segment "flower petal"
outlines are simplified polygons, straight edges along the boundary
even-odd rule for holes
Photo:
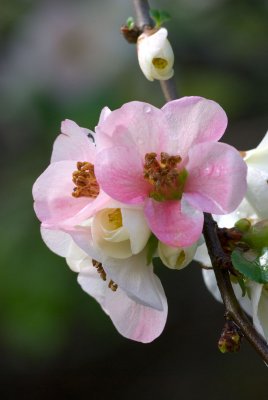
[[[52,230],[41,227],[41,236],[48,248],[59,256],[67,258],[67,262],[70,267],[73,271],[78,272],[80,271],[80,265],[82,260],[86,257],[88,257],[86,253],[76,245],[69,234],[65,232],[57,230]],[[68,257],[71,261],[68,263]]]
[[[147,243],[151,233],[146,221],[143,210],[139,209],[129,208],[122,208],[121,210],[123,222],[123,226],[127,229],[129,233],[129,237],[131,248],[133,254],[137,254],[143,250]]]
[[[263,329],[259,316],[259,310],[260,300],[262,296],[263,285],[260,284],[252,281],[250,283],[250,290],[252,306],[252,313],[253,323],[258,332],[265,337]],[[267,308],[266,310],[266,316],[265,314],[264,321],[267,317]],[[261,308],[261,314],[263,317],[263,308]],[[263,302],[262,307],[264,304]]]
[[[74,185],[72,181],[72,173],[77,169],[75,161],[60,161],[51,164],[39,177],[36,181],[33,186],[34,208],[37,216],[46,228],[58,228],[63,225],[70,226],[78,224],[105,206],[111,199],[101,190],[97,198],[83,197],[76,198],[72,196]]]
[[[262,292],[259,303],[258,310],[258,316],[264,335],[266,339],[267,342],[268,340],[268,321],[267,317],[268,311],[268,292],[267,288],[263,287]]]
[[[194,144],[206,142],[215,142],[221,138],[227,126],[227,117],[224,111],[216,102],[200,97],[185,97],[180,99],[169,102],[162,108],[169,126],[170,144],[170,148],[168,152],[172,154],[178,154],[183,158],[186,156],[189,150]]]
[[[94,135],[94,133],[84,128],[79,127],[76,123],[70,120],[66,120],[62,122],[61,129],[62,133],[57,138],[54,143],[52,155],[51,162],[64,161],[62,160],[86,161],[91,162],[93,165],[95,161],[95,156],[96,150],[95,146],[89,138],[88,134]]]
[[[146,264],[146,250],[136,255],[130,257],[130,258],[122,260],[120,259],[107,258],[102,261],[104,269],[114,282],[118,284],[119,287],[125,291],[130,298],[139,303],[159,310],[163,310],[163,306],[160,292],[159,291],[159,280],[153,271],[153,267]]]
[[[60,161],[50,164],[49,166],[34,183],[33,190],[33,196],[35,201],[34,208],[38,218],[43,222],[49,224],[56,224],[73,216],[77,213],[89,203],[93,200],[85,197],[75,198],[71,195],[75,184],[72,181],[72,174],[76,169],[76,163],[73,161]]]
[[[248,185],[247,193],[246,194],[246,198],[255,210],[258,215],[259,219],[264,219],[268,218],[268,172],[263,171],[256,168],[249,166],[247,179]],[[268,164],[268,156],[266,161]]]
[[[160,240],[167,245],[177,247],[190,246],[198,240],[202,232],[204,218],[203,213],[195,209],[190,206],[178,201],[173,201],[157,202],[149,198],[145,202],[145,214],[149,226],[152,231],[157,237]]]
[[[139,342],[148,343],[157,338],[162,332],[166,322],[167,314],[167,302],[161,285],[159,282],[159,291],[161,294],[163,306],[163,311],[156,310],[137,303],[128,297],[124,291],[119,288],[114,292],[111,291],[106,283],[100,279],[95,268],[86,266],[80,270],[81,271],[78,277],[78,281],[83,290],[95,298],[100,304],[104,310],[110,317],[117,330],[125,337]]]
[[[223,143],[202,143],[193,147],[189,152],[189,161],[186,166],[189,175],[186,182],[185,189],[185,198],[195,207],[205,212],[210,212],[216,214],[225,214],[234,211],[238,206],[242,200],[245,194],[247,185],[246,180],[247,166],[237,151],[233,147]]]
[[[144,155],[149,152],[154,152],[159,153],[162,151],[166,151],[166,144],[168,132],[164,114],[158,108],[146,103],[135,101],[124,104],[121,108],[111,112],[96,128],[96,142],[97,150],[100,151],[108,147],[122,146],[131,148],[133,152],[135,148],[144,161]]]
[[[98,162],[95,166],[95,172],[97,180],[100,184],[100,185],[106,193],[116,200],[129,204],[141,204],[148,194],[149,188],[149,184],[143,179],[143,164],[141,159],[134,149],[123,147],[115,147],[106,149],[98,153]]]

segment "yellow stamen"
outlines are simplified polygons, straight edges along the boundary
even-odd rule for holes
[[[76,186],[73,190],[72,196],[77,198],[80,197],[87,197],[96,198],[100,192],[99,185],[96,179],[94,171],[94,165],[88,162],[77,162],[77,171],[74,171],[72,175],[73,181]]]
[[[153,58],[152,62],[155,68],[160,69],[166,69],[164,68],[168,65],[168,61],[166,59],[160,58]]]
[[[121,210],[118,208],[114,209],[112,209],[112,211],[108,214],[108,218],[110,225],[111,223],[112,229],[117,229],[121,227],[122,227],[122,217]]]

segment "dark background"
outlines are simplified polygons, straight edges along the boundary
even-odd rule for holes
[[[79,399],[85,397],[91,399],[194,399],[267,399],[267,368],[245,341],[239,354],[220,355],[216,345],[223,323],[223,307],[212,298],[203,282],[200,268],[194,263],[183,271],[172,271],[163,268],[157,271],[165,288],[169,305],[168,321],[162,336],[153,343],[145,345],[129,341],[119,335],[94,300],[84,293],[76,282],[76,275],[68,269],[64,260],[51,253],[42,242],[39,231],[39,224],[32,209],[31,187],[34,181],[48,165],[53,141],[58,133],[61,120],[67,118],[75,120],[79,125],[94,129],[102,107],[107,106],[114,109],[131,100],[147,101],[160,107],[164,103],[158,82],[151,83],[144,78],[138,67],[134,46],[129,45],[120,37],[119,26],[133,13],[131,1],[121,0],[94,1],[90,0],[65,1],[53,0],[0,0],[0,164],[1,168],[0,247],[0,396],[4,399]],[[267,107],[268,59],[267,45],[268,27],[268,1],[232,0],[161,0],[150,2],[154,8],[163,8],[172,14],[172,20],[166,25],[169,30],[169,37],[174,49],[176,78],[181,95],[200,95],[218,101],[228,114],[229,124],[224,140],[241,150],[255,147],[268,129]]]

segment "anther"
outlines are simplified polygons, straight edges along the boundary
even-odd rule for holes
[[[96,179],[94,171],[94,165],[88,162],[77,162],[77,170],[72,173],[72,179],[76,187],[73,189],[72,196],[77,198],[80,197],[87,197],[96,198],[99,193],[99,185]]]
[[[103,268],[101,263],[93,259],[92,262],[93,266],[96,268],[98,273],[103,281],[106,281],[106,273]]]
[[[113,280],[110,280],[109,284],[108,285],[109,288],[114,292],[117,290],[118,286]]]

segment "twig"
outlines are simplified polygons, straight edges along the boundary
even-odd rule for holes
[[[225,253],[222,247],[217,234],[217,225],[210,214],[205,213],[205,218],[203,232],[209,254],[218,285],[226,311],[225,315],[227,319],[230,319],[234,321],[240,329],[244,336],[266,363],[268,364],[268,347],[266,343],[253,326],[243,311],[234,293],[230,279],[229,269],[231,262],[229,258]],[[137,20],[137,24],[141,30],[142,29],[147,26],[153,26],[149,11],[150,8],[147,0],[133,0]],[[178,98],[174,79],[163,81],[160,82],[163,93],[167,101],[173,100]]]

